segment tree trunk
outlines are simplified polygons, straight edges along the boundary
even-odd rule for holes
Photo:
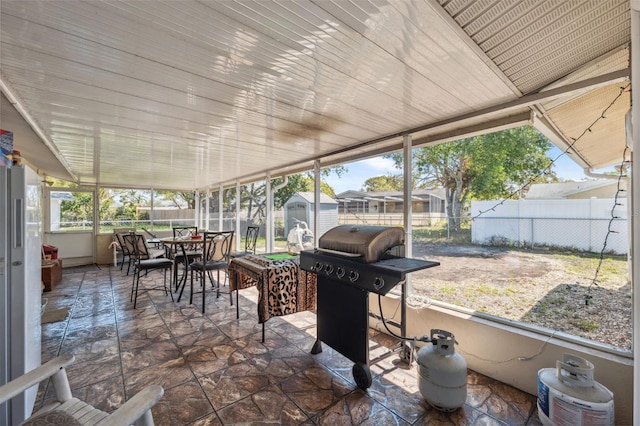
[[[454,212],[454,195],[452,190],[446,187],[445,195],[447,203],[446,206],[448,224],[449,230],[455,229]]]
[[[461,215],[463,200],[462,192],[463,186],[462,172],[458,172],[455,178],[456,185],[452,195],[453,200],[452,205],[452,220],[453,225],[450,229],[454,231],[460,231],[461,227]]]

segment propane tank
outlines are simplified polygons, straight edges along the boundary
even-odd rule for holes
[[[614,408],[613,393],[601,384],[594,380],[594,368],[593,363],[574,355],[564,353],[562,362],[558,360],[555,368],[545,368],[538,371],[538,394],[537,405],[539,418],[543,425],[571,425],[579,426],[584,425],[605,426],[614,425]]]
[[[421,394],[430,405],[439,410],[449,412],[456,410],[463,405],[466,399],[467,365],[463,356],[455,351],[454,345],[455,341],[454,335],[444,330],[431,329],[431,345],[424,346],[418,352],[417,360],[419,367],[418,383]]]

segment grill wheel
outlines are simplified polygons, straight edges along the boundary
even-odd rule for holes
[[[356,362],[352,368],[352,374],[355,380],[357,385],[360,389],[365,390],[371,386],[372,382],[372,377],[369,366],[361,362]]]

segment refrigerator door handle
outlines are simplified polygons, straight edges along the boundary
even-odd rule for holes
[[[13,247],[17,249],[23,248],[24,240],[24,218],[23,214],[24,206],[22,198],[16,198],[14,200],[13,223],[14,221],[13,228],[14,232]]]

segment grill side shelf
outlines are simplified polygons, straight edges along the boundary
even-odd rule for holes
[[[395,257],[381,260],[371,265],[374,268],[379,268],[384,269],[388,273],[402,275],[403,279],[405,274],[432,267],[439,266],[439,262],[410,258]]]

